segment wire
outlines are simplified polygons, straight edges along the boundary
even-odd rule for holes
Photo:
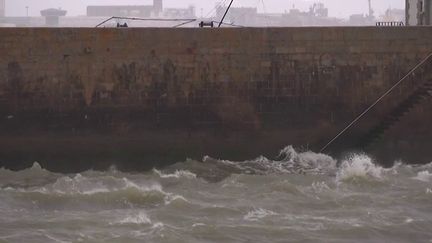
[[[244,11],[244,13],[240,15],[235,15],[234,18],[238,20],[241,20],[245,15],[250,14],[246,11]],[[225,23],[227,22],[222,23],[225,25],[230,25],[238,27],[244,27],[246,26],[236,25],[234,23],[228,24]],[[258,9],[258,6],[260,2],[260,0],[258,0],[257,5],[256,4],[255,8]]]
[[[228,0],[225,0],[221,1],[217,4],[215,6],[210,12],[209,11],[205,17],[206,18],[208,18],[212,13],[213,15],[213,12],[217,13],[217,9],[222,6],[226,4]]]
[[[178,24],[174,26],[173,27],[173,28],[177,28],[185,25],[196,21],[196,19],[192,19],[194,20],[190,20],[183,23]]]
[[[235,27],[243,27],[241,28],[245,27],[245,26],[233,24],[233,23],[220,22],[216,21],[211,21],[214,23],[223,25],[227,25]]]
[[[389,94],[404,81],[413,73],[420,67],[424,64],[432,57],[432,53],[431,53],[412,69],[400,80],[394,85],[386,92],[380,97],[369,107],[356,118],[346,127],[336,136],[329,142],[320,150],[321,154],[323,152],[336,140],[348,130],[364,116],[373,108],[384,98]]]
[[[234,1],[235,0],[231,0],[229,5],[226,10],[220,22],[219,23],[218,27],[221,27],[222,24],[232,5]]]
[[[95,28],[99,27],[104,24],[111,20],[116,19],[136,20],[143,21],[157,21],[170,22],[181,21],[185,21],[187,22],[174,26],[175,27],[176,27],[190,23],[195,21],[198,19],[179,19],[175,18],[171,19],[155,18],[145,18],[127,17],[120,17],[114,16],[107,19],[95,26]]]

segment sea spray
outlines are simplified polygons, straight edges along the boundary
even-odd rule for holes
[[[422,171],[418,172],[417,176],[412,179],[414,179],[425,182],[431,182],[432,180],[432,175],[429,171],[425,170],[427,171]]]
[[[347,159],[342,162],[338,171],[336,175],[336,181],[339,182],[347,181],[366,180],[381,180],[382,178],[383,168],[375,164],[370,157],[365,154],[353,154]]]

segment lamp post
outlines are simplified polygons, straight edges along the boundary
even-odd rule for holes
[[[29,7],[28,6],[24,7],[26,8],[26,16],[29,17]]]

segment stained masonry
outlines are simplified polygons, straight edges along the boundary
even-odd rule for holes
[[[377,28],[373,27],[340,28],[256,28],[223,29],[0,29],[0,147],[0,160],[3,165],[16,168],[30,164],[36,160],[55,170],[103,168],[112,163],[127,169],[148,167],[208,155],[233,159],[248,159],[261,155],[276,155],[278,150],[288,145],[317,150],[353,118],[432,51],[432,27]],[[386,136],[382,151],[401,151],[393,155],[414,160],[428,158],[427,150],[412,158],[406,155],[431,145],[432,134],[427,127],[432,116],[429,102],[425,101]],[[383,117],[418,85],[430,77],[429,67],[419,71],[355,127],[337,146],[347,145]]]

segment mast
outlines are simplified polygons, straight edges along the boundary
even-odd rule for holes
[[[222,24],[226,16],[229,11],[229,10],[231,7],[234,0],[231,0],[231,1],[224,14],[218,26],[218,28],[221,27]]]

